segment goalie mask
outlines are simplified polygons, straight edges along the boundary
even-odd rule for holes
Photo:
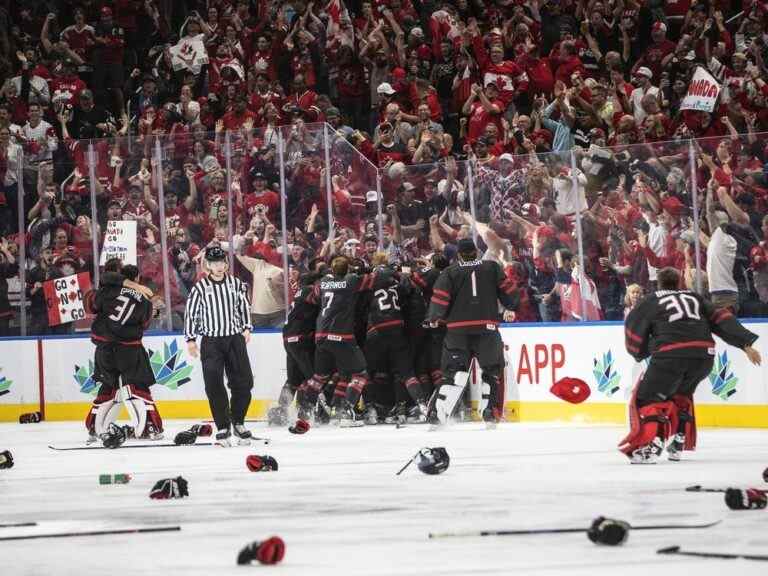
[[[436,447],[434,448],[423,448],[419,453],[417,460],[417,466],[423,473],[431,475],[436,475],[441,473],[448,469],[450,461],[450,457],[444,447]]]

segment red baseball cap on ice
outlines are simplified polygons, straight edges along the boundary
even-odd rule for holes
[[[586,400],[590,396],[591,392],[590,388],[587,383],[582,380],[577,378],[566,377],[560,379],[554,383],[550,390],[552,394],[563,400],[573,404],[578,404]]]

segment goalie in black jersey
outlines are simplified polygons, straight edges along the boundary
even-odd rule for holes
[[[84,300],[86,312],[96,315],[91,328],[91,338],[96,347],[94,358],[94,381],[101,383],[86,420],[90,443],[106,434],[111,424],[116,420],[122,405],[126,407],[136,437],[158,440],[163,438],[162,421],[149,389],[156,382],[148,354],[142,343],[144,331],[152,319],[153,307],[150,298],[152,294],[147,288],[135,282],[138,275],[138,267],[130,265],[123,267],[119,259],[111,259],[106,263],[98,291],[88,291]]]
[[[500,420],[503,412],[502,397],[503,344],[497,327],[503,318],[499,311],[499,302],[509,310],[513,310],[519,302],[516,285],[507,279],[499,264],[490,260],[479,260],[476,246],[471,239],[461,239],[458,244],[459,261],[443,270],[434,286],[428,314],[430,325],[435,326],[444,321],[447,330],[444,342],[442,365],[443,382],[430,401],[428,421],[433,424],[443,423],[450,417],[468,381],[471,357],[475,357],[482,370],[483,400],[482,418],[491,426]]]
[[[679,283],[679,272],[673,268],[664,268],[657,273],[658,290],[647,297],[630,312],[625,323],[625,345],[628,352],[638,361],[650,357],[650,363],[635,388],[630,404],[630,432],[618,447],[634,463],[655,463],[661,455],[668,440],[667,451],[670,460],[679,460],[682,450],[694,450],[696,443],[696,429],[693,396],[697,386],[712,370],[715,352],[713,333],[732,346],[742,349],[753,364],[761,364],[761,354],[751,346],[759,337],[743,327],[728,309],[716,309],[712,303],[695,293],[687,290],[677,290]]]

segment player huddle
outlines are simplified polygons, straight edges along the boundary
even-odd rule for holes
[[[451,264],[441,255],[435,255],[429,268],[415,270],[388,265],[386,254],[375,254],[371,266],[339,255],[328,265],[319,261],[313,271],[302,276],[283,330],[288,375],[275,408],[269,411],[269,424],[285,426],[291,421],[294,401],[298,411],[292,430],[307,431],[309,421],[326,424],[332,420],[345,427],[382,423],[427,422],[435,426],[447,422],[465,394],[472,359],[482,371],[482,418],[491,428],[500,420],[504,405],[503,346],[498,326],[519,306],[520,296],[515,278],[494,261],[481,259],[472,239],[459,240],[457,261]],[[696,430],[693,397],[697,384],[711,371],[714,355],[714,333],[731,345],[743,349],[752,363],[761,364],[760,353],[752,347],[758,336],[745,329],[728,309],[718,308],[694,292],[678,290],[678,271],[668,267],[658,272],[658,289],[631,311],[626,322],[626,350],[638,361],[651,357],[648,367],[636,384],[630,407],[630,432],[619,447],[632,463],[655,463],[666,448],[670,460],[679,460],[681,451],[696,447]],[[137,436],[155,438],[162,433],[162,424],[148,390],[155,381],[140,339],[151,313],[147,289],[135,283],[135,267],[122,267],[109,262],[98,291],[87,296],[88,311],[97,314],[92,337],[97,347],[95,377],[102,385],[87,421],[92,438],[101,437],[106,445],[113,441],[118,389],[122,391]],[[202,336],[202,362],[206,391],[217,428],[216,444],[229,445],[232,432],[241,444],[252,438],[243,425],[253,381],[246,345],[250,336],[247,291],[242,283],[227,273],[226,254],[216,246],[205,251],[210,273],[197,283],[187,303],[186,335],[191,355],[197,356],[196,336]],[[231,396],[229,401],[222,376],[226,370]]]
[[[322,423],[335,418],[341,426],[414,421],[444,422],[454,409],[466,387],[471,357],[475,357],[482,370],[484,392],[483,419],[491,425],[499,420],[503,409],[503,345],[497,328],[502,319],[498,302],[512,310],[517,304],[517,288],[496,262],[478,259],[478,251],[471,239],[459,241],[457,264],[451,265],[441,256],[434,256],[431,268],[415,270],[387,265],[386,254],[375,254],[371,267],[341,256],[303,277],[283,331],[287,362],[288,379],[280,395],[278,406],[270,411],[270,423],[286,424],[290,406],[295,396],[300,421],[312,418]]]

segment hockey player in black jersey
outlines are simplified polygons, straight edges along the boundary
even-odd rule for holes
[[[669,460],[679,460],[682,450],[694,450],[696,442],[696,429],[693,396],[697,386],[712,370],[715,351],[714,333],[729,344],[743,350],[751,362],[758,366],[761,362],[760,352],[752,347],[758,336],[743,327],[729,310],[715,308],[712,303],[693,292],[677,289],[680,273],[673,268],[664,268],[657,273],[658,290],[647,297],[630,312],[625,323],[625,345],[628,352],[638,361],[650,357],[650,363],[635,388],[630,404],[630,432],[618,447],[634,463],[655,463],[663,451],[666,441]]]
[[[100,384],[99,390],[86,419],[86,427],[89,433],[89,443],[104,435],[109,427],[117,418],[122,404],[126,406],[136,436],[156,440],[163,438],[162,421],[149,389],[156,382],[148,354],[142,343],[143,333],[151,320],[153,309],[147,289],[135,283],[139,270],[134,266],[122,266],[118,259],[108,261],[98,290],[88,292],[85,297],[85,308],[88,313],[96,315],[91,328],[91,338],[96,347],[94,359],[94,380]]]
[[[375,400],[368,406],[366,421],[371,424],[376,424],[377,418],[374,405],[376,397],[381,395],[391,376],[393,381],[395,394],[395,405],[390,415],[391,419],[398,419],[422,422],[426,420],[427,411],[424,392],[419,381],[414,375],[412,356],[404,329],[405,325],[401,302],[409,285],[400,282],[392,268],[386,265],[387,255],[383,253],[376,253],[373,258],[374,269],[376,276],[372,286],[367,315],[367,334],[364,351],[372,381],[368,388],[368,392]],[[410,410],[406,411],[407,398],[405,392],[411,397],[415,404]]]
[[[434,327],[425,330],[425,323],[427,307],[431,299],[434,285],[443,270],[448,267],[450,261],[441,253],[435,253],[431,259],[431,267],[418,269],[413,272],[409,280],[420,291],[409,298],[407,330],[412,347],[415,361],[415,371],[427,396],[441,385],[442,379],[442,372],[441,368],[443,347],[446,331],[444,323],[440,323]],[[424,304],[419,303],[416,297],[424,299]]]
[[[336,414],[342,426],[362,425],[362,421],[356,421],[353,408],[357,403],[368,381],[365,358],[355,339],[355,315],[359,293],[372,289],[377,273],[355,274],[350,272],[350,263],[348,257],[335,257],[331,264],[331,273],[321,278],[317,287],[320,305],[315,332],[315,373],[299,390],[299,405],[302,412],[309,412],[314,409],[320,392],[328,382],[335,367],[348,384],[344,398],[334,397]]]
[[[294,296],[289,312],[287,321],[282,330],[286,359],[287,378],[278,400],[278,406],[269,410],[268,417],[270,424],[281,425],[286,425],[288,417],[288,408],[300,386],[312,377],[314,370],[315,341],[315,327],[319,310],[319,293],[315,284],[322,274],[314,273],[308,273],[301,276],[299,289]]]
[[[444,345],[442,364],[443,382],[430,401],[429,422],[435,424],[444,423],[451,414],[466,385],[471,357],[475,357],[483,372],[484,394],[488,399],[487,404],[482,411],[483,420],[493,426],[501,417],[504,407],[499,405],[499,399],[504,396],[499,389],[504,362],[502,341],[497,328],[503,317],[499,312],[499,301],[506,309],[513,310],[517,304],[517,291],[515,285],[507,279],[498,263],[488,260],[479,260],[476,246],[471,239],[461,239],[458,244],[458,262],[444,269],[434,286],[428,314],[429,325],[436,326],[440,321],[444,321],[447,329]]]

